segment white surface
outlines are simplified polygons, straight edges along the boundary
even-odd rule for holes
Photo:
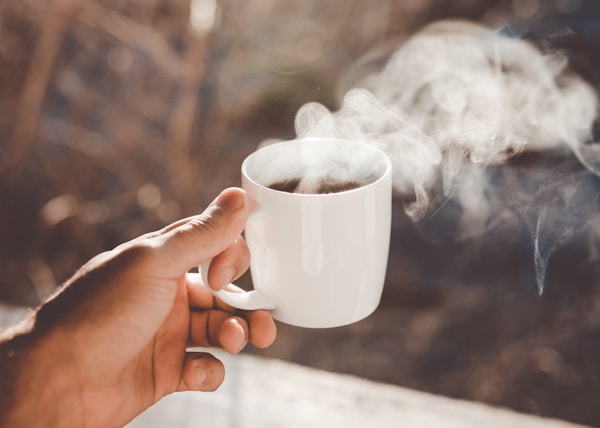
[[[165,398],[129,424],[128,428],[174,427],[179,428],[198,427],[221,428],[294,428],[299,427],[356,428],[389,428],[404,427],[432,428],[436,427],[453,428],[564,428],[577,426],[563,421],[543,419],[475,403],[451,399],[389,385],[372,382],[355,377],[316,370],[276,360],[268,360],[244,355],[232,356],[219,354],[225,363],[227,373],[225,382],[219,390],[213,393],[178,393]]]
[[[29,308],[23,307],[10,305],[0,302],[0,331],[18,323],[25,318],[28,314],[33,311]]]

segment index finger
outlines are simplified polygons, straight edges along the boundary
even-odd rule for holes
[[[208,287],[203,281],[200,274],[196,273],[187,273],[187,283],[188,301],[191,309],[217,309],[229,312],[233,314],[241,313],[241,311],[221,301],[212,294]],[[225,288],[229,291],[236,292],[244,292],[244,290],[232,284],[230,284]]]

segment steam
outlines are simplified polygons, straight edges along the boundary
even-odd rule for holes
[[[381,177],[385,170],[385,166],[382,162],[383,155],[377,151],[373,150],[362,144],[356,144],[352,151],[344,150],[347,146],[348,142],[341,144],[322,146],[320,139],[299,145],[293,144],[285,147],[275,146],[254,155],[260,158],[256,163],[250,162],[246,170],[252,179],[264,186],[295,193],[312,194],[338,192],[344,190],[348,190],[371,183]]]
[[[406,212],[416,223],[428,222],[450,199],[460,204],[462,214],[453,232],[457,240],[483,234],[508,219],[518,219],[531,233],[539,294],[543,289],[549,256],[574,233],[590,223],[597,211],[598,191],[595,175],[600,176],[600,145],[592,142],[593,127],[598,113],[598,98],[594,88],[569,69],[567,56],[560,52],[543,52],[523,40],[505,37],[498,32],[474,23],[459,21],[442,21],[428,26],[408,40],[392,54],[379,72],[369,75],[345,95],[341,108],[333,113],[319,103],[310,103],[300,108],[296,118],[297,137],[328,137],[352,139],[375,145],[388,153],[394,165],[394,188],[404,197]],[[553,168],[532,169],[519,166],[518,160],[528,154],[541,152],[564,159],[574,156],[578,161],[558,172]]]

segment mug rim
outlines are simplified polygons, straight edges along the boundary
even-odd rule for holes
[[[266,191],[296,197],[333,197],[363,190],[375,185],[380,182],[386,179],[387,176],[392,173],[392,163],[390,158],[384,151],[365,141],[338,138],[320,137],[312,137],[308,138],[298,138],[289,140],[285,140],[270,144],[255,151],[248,155],[242,163],[241,168],[242,177],[254,185]],[[273,189],[260,183],[248,174],[248,168],[253,159],[260,153],[286,145],[293,144],[301,144],[304,142],[310,142],[314,143],[319,142],[329,143],[327,142],[337,143],[352,144],[371,151],[381,156],[385,165],[379,177],[373,181],[355,188],[332,193],[292,193],[285,191]]]

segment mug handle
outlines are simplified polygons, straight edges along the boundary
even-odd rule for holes
[[[260,291],[255,289],[250,291],[238,292],[232,292],[224,289],[217,291],[213,290],[208,284],[208,280],[207,275],[212,259],[209,259],[201,264],[198,268],[200,274],[203,282],[212,295],[216,297],[225,303],[238,309],[245,310],[270,310],[275,309],[276,305],[267,295]]]

